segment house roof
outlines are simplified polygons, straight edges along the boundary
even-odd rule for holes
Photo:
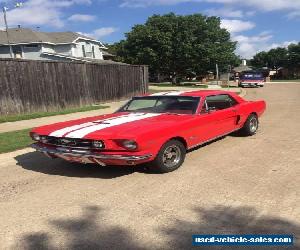
[[[35,31],[30,29],[24,28],[12,28],[8,29],[9,39],[11,44],[16,44],[39,43],[62,44],[69,44],[74,42],[79,38],[96,42],[105,47],[101,42],[89,37],[80,34],[75,32],[47,32]],[[8,45],[6,32],[0,29],[0,45]]]
[[[102,51],[103,56],[116,57],[116,56],[106,51]]]
[[[246,65],[241,65],[239,66],[234,68],[233,71],[236,72],[240,72],[252,70],[252,68]]]

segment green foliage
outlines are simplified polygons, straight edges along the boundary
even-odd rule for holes
[[[289,45],[288,50],[288,62],[287,64],[288,68],[300,68],[300,42],[297,44],[293,44]]]
[[[288,57],[288,51],[286,48],[282,48],[278,47],[279,48],[271,49],[271,50],[267,52],[263,51],[256,54],[251,62],[252,65],[258,68],[266,67],[275,69],[281,67],[287,63]]]
[[[123,62],[134,64],[144,64],[149,65],[151,73],[170,75],[174,77],[178,76],[183,77],[205,74],[209,71],[214,71],[216,62],[218,63],[220,71],[226,70],[229,65],[234,65],[238,64],[238,58],[234,53],[236,47],[236,43],[230,40],[230,34],[227,30],[220,28],[220,19],[216,17],[208,17],[198,14],[184,16],[176,15],[173,12],[165,15],[154,15],[148,18],[144,25],[135,25],[130,32],[126,34],[126,39],[119,42],[111,46],[112,52],[116,54]]]
[[[251,65],[258,68],[267,67],[273,69],[277,69],[280,67],[285,67],[291,69],[295,68],[300,67],[300,43],[296,44],[292,44],[287,47],[289,48],[283,48],[279,47],[274,49],[272,49],[266,52],[264,51],[257,53],[251,61]]]

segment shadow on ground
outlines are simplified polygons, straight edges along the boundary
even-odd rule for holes
[[[168,239],[169,246],[174,249],[187,249],[191,247],[191,236],[194,234],[293,234],[295,242],[294,246],[278,247],[273,246],[263,247],[247,247],[243,246],[217,247],[204,247],[200,249],[262,249],[279,249],[277,250],[286,249],[300,250],[300,225],[294,222],[286,220],[282,218],[263,215],[256,210],[255,208],[246,206],[244,207],[238,207],[216,206],[211,209],[199,208],[194,209],[196,216],[192,221],[187,221],[175,219],[172,225],[159,231],[162,235]],[[298,243],[296,240],[297,237]]]
[[[120,166],[107,166],[103,167],[95,164],[88,164],[72,163],[65,161],[61,159],[50,159],[38,152],[32,152],[21,155],[15,157],[18,165],[27,170],[38,172],[50,175],[55,175],[71,177],[86,178],[95,178],[110,179],[119,177],[131,174],[135,172],[140,172],[143,170],[142,167]]]
[[[87,206],[89,207],[84,207],[82,216],[80,218],[60,219],[49,220],[50,225],[59,236],[64,236],[64,242],[62,242],[49,233],[42,232],[38,233],[31,233],[23,236],[14,247],[14,249],[35,250],[55,250],[62,249],[75,250],[91,249],[89,250],[98,249],[141,249],[133,236],[125,229],[115,226],[109,226],[104,223],[106,222],[101,221],[101,214],[103,210],[96,206]]]
[[[36,249],[45,250],[68,249],[72,250],[83,249],[193,249],[191,240],[193,234],[293,234],[295,238],[300,238],[300,225],[281,218],[263,215],[255,209],[251,207],[235,207],[217,206],[210,209],[200,208],[195,209],[196,217],[188,218],[190,220],[180,220],[176,218],[170,222],[168,227],[162,228],[158,223],[155,229],[161,242],[153,242],[150,246],[138,241],[138,237],[129,232],[127,229],[116,226],[107,225],[100,215],[105,211],[96,206],[83,207],[83,215],[79,218],[57,219],[50,219],[49,223],[53,233],[39,232],[41,233],[30,233],[23,236],[19,242],[15,245],[15,249],[35,250]],[[273,249],[300,249],[300,244],[296,242],[294,246],[277,248],[273,247],[211,247],[207,248],[197,247],[197,249]],[[148,236],[146,230],[142,235],[141,239]],[[64,236],[63,242],[60,236]],[[162,241],[164,245],[160,245]]]

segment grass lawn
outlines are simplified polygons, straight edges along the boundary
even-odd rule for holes
[[[9,122],[13,122],[23,120],[27,120],[44,117],[59,115],[68,114],[72,113],[89,111],[101,109],[108,108],[108,106],[96,105],[94,106],[89,106],[77,108],[66,109],[61,111],[51,112],[40,112],[28,114],[11,115],[5,116],[0,116],[0,123]]]
[[[29,131],[32,129],[26,129],[24,130],[14,131],[12,132],[0,133],[0,153],[4,153],[13,151],[27,147],[27,146],[33,142],[29,135]]]

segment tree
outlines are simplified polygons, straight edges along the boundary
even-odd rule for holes
[[[263,51],[256,54],[251,61],[252,66],[259,68],[267,67],[270,69],[275,69],[276,71],[281,67],[282,67],[288,70],[287,72],[289,72],[284,76],[290,78],[295,78],[299,77],[300,61],[300,42],[297,44],[290,44],[287,48],[283,48],[279,47],[268,51]]]
[[[255,67],[260,68],[267,67],[273,69],[277,69],[286,65],[288,60],[288,50],[285,48],[277,47],[279,48],[272,49],[267,52],[263,51],[256,54],[253,58],[251,62],[251,65]]]
[[[288,62],[287,64],[288,68],[294,68],[292,69],[298,68],[299,70],[300,66],[300,42],[297,44],[290,44],[288,47]]]
[[[151,72],[157,74],[165,74],[171,76],[172,82],[176,82],[177,77],[184,77],[192,74],[199,75],[204,75],[209,71],[214,71],[216,62],[221,71],[227,69],[229,65],[236,65],[238,62],[238,58],[234,53],[237,43],[230,40],[230,34],[227,30],[220,27],[220,19],[217,17],[208,17],[198,14],[184,16],[176,15],[173,12],[165,15],[154,15],[148,18],[144,25],[135,25],[130,32],[126,33],[126,39],[111,46],[117,56],[125,62],[135,64],[145,64],[149,66]]]
[[[268,53],[264,51],[257,53],[250,62],[251,66],[255,66],[253,67],[259,68],[268,67],[269,60],[268,57]]]

